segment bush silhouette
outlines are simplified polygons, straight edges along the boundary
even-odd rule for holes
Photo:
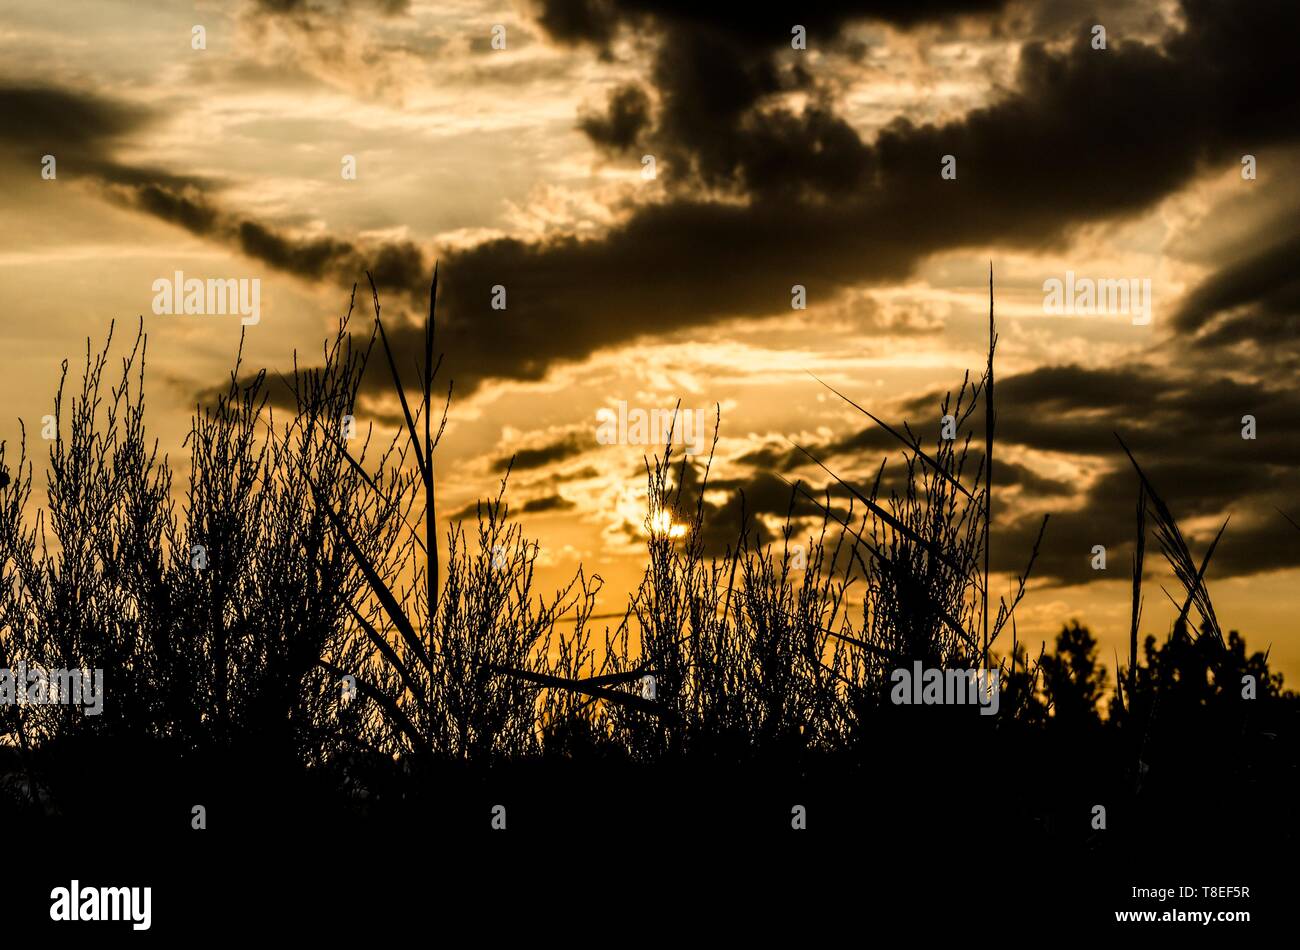
[[[828,487],[816,494],[795,483],[781,537],[768,539],[745,510],[723,554],[709,553],[705,498],[712,463],[664,453],[648,461],[647,561],[643,577],[614,624],[596,625],[601,578],[582,569],[548,597],[536,591],[537,548],[509,516],[506,476],[469,525],[453,522],[440,537],[435,458],[452,396],[436,394],[435,275],[411,402],[373,289],[370,333],[354,331],[351,307],[316,364],[272,383],[263,371],[241,379],[238,358],[226,389],[192,416],[187,483],[182,493],[144,428],[145,337],[140,329],[115,382],[106,381],[109,348],[90,350],[79,390],[68,395],[66,361],[53,406],[58,432],[49,449],[47,504],[31,522],[33,465],[24,440],[0,490],[0,667],[104,670],[107,697],[99,717],[67,704],[0,706],[0,727],[10,741],[0,786],[11,810],[73,816],[104,806],[80,778],[90,763],[129,774],[159,802],[190,786],[236,793],[248,776],[258,776],[264,798],[292,811],[307,797],[326,812],[381,814],[497,776],[591,775],[673,776],[756,772],[843,789],[891,763],[890,808],[942,834],[952,809],[966,807],[1033,834],[1092,848],[1082,797],[1101,789],[1121,815],[1146,813],[1156,827],[1178,779],[1203,775],[1207,748],[1215,766],[1254,783],[1294,765],[1295,698],[1234,632],[1222,638],[1204,580],[1209,555],[1197,566],[1164,502],[1138,466],[1140,539],[1148,521],[1187,598],[1180,619],[1161,646],[1150,636],[1137,657],[1143,543],[1135,565],[1133,647],[1102,719],[1109,683],[1089,630],[1073,622],[1035,659],[1016,633],[1015,615],[1038,551],[1036,545],[1012,598],[991,602],[987,560],[992,504],[994,324],[985,376],[966,380],[939,408],[956,420],[960,438],[926,440],[860,410],[901,445],[902,476],[860,488],[827,470]],[[1000,671],[1001,715],[985,718],[959,706],[898,707],[889,700],[889,673],[912,665]],[[397,434],[375,449],[372,430],[350,431],[365,372],[387,372],[403,412]],[[950,760],[966,761],[968,783],[951,793]],[[1256,698],[1242,699],[1242,677],[1254,677]]]

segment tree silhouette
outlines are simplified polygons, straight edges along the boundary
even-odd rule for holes
[[[1041,660],[1042,689],[1054,720],[1061,725],[1075,727],[1099,722],[1098,709],[1106,687],[1106,669],[1097,663],[1097,644],[1090,632],[1076,621],[1072,621],[1057,635],[1054,653],[1045,655]]]

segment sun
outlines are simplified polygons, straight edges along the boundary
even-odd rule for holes
[[[687,529],[685,525],[672,522],[671,514],[667,511],[659,511],[652,516],[649,523],[650,533],[655,536],[665,536],[669,538],[679,538],[685,536]]]

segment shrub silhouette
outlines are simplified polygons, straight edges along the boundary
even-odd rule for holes
[[[790,777],[864,780],[874,763],[891,762],[895,814],[941,831],[957,804],[1090,848],[1081,796],[1100,787],[1121,812],[1159,817],[1175,776],[1192,776],[1208,747],[1233,775],[1278,776],[1294,761],[1295,698],[1234,632],[1223,638],[1204,579],[1214,544],[1197,564],[1172,515],[1124,443],[1139,483],[1130,662],[1117,670],[1107,720],[1100,717],[1107,679],[1090,632],[1075,622],[1034,659],[1014,623],[1038,549],[1026,553],[1026,570],[1010,600],[989,597],[994,330],[990,294],[989,367],[942,401],[960,437],[927,441],[905,424],[896,429],[850,402],[900,444],[901,474],[887,479],[883,462],[870,487],[843,480],[805,450],[830,480],[818,495],[794,483],[782,535],[772,542],[745,511],[722,555],[709,554],[705,499],[713,459],[647,458],[647,567],[616,623],[597,626],[601,578],[582,569],[549,596],[536,590],[537,547],[509,517],[506,475],[471,524],[454,523],[439,537],[435,459],[452,395],[437,396],[436,271],[411,401],[373,288],[370,333],[354,331],[352,305],[315,365],[271,382],[263,371],[241,380],[239,356],[226,388],[192,417],[186,489],[176,496],[170,462],[144,434],[145,339],[141,328],[114,384],[106,382],[109,347],[87,354],[80,390],[67,396],[67,362],[55,398],[46,505],[31,522],[33,468],[24,437],[12,467],[0,447],[0,549],[0,667],[103,668],[108,692],[100,717],[64,704],[0,706],[0,727],[12,744],[0,783],[12,806],[77,815],[101,792],[78,780],[90,761],[136,773],[164,799],[176,789],[159,777],[171,770],[205,788],[261,775],[286,807],[311,794],[327,809],[383,812],[448,788],[447,778],[592,769],[611,775],[757,769]],[[1000,670],[1002,714],[985,719],[959,707],[895,707],[889,698],[889,672],[917,661],[926,666]],[[1170,637],[1136,655],[1147,522],[1186,595]],[[349,431],[363,374],[377,368],[389,376],[403,421],[388,444],[372,448],[373,430]],[[970,763],[967,785],[952,795],[939,748]],[[1259,684],[1256,700],[1241,699],[1242,676]]]

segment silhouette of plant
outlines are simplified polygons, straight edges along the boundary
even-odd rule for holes
[[[548,597],[535,590],[539,549],[511,519],[506,497],[511,468],[474,518],[439,531],[435,458],[450,408],[451,386],[438,412],[434,277],[411,401],[372,284],[373,322],[367,335],[352,329],[352,305],[314,367],[241,377],[242,343],[228,385],[195,411],[185,444],[191,455],[183,491],[174,492],[171,463],[145,435],[143,327],[111,384],[106,378],[113,329],[100,353],[88,348],[80,388],[69,387],[66,361],[54,402],[46,507],[35,510],[25,428],[16,460],[0,445],[0,668],[103,669],[107,691],[101,716],[67,704],[2,704],[0,794],[16,807],[77,813],[95,796],[77,779],[92,762],[154,776],[163,797],[162,773],[180,766],[206,789],[260,775],[283,796],[318,794],[328,806],[376,812],[439,790],[450,767],[511,774],[540,762],[550,768],[770,769],[785,775],[856,776],[881,759],[895,763],[899,812],[923,821],[942,784],[937,748],[981,764],[980,783],[961,792],[971,808],[1011,807],[1031,830],[1071,828],[1082,785],[1101,774],[1118,804],[1168,801],[1176,782],[1284,775],[1294,745],[1269,739],[1288,734],[1296,699],[1234,630],[1223,638],[1205,580],[1218,537],[1197,562],[1168,507],[1121,439],[1139,481],[1128,664],[1117,662],[1108,720],[1101,717],[1108,681],[1091,633],[1075,621],[1034,658],[1018,635],[1015,616],[1039,550],[1036,542],[1012,596],[992,601],[987,574],[992,518],[993,357],[997,339],[990,302],[989,367],[940,401],[957,437],[926,441],[905,422],[896,428],[836,392],[900,445],[903,463],[887,479],[884,461],[868,485],[837,475],[810,451],[799,449],[829,477],[819,494],[795,482],[779,538],[752,516],[741,493],[739,523],[715,526],[706,499],[715,454],[674,459],[671,444],[647,462],[646,569],[622,612],[596,614],[602,579],[582,568]],[[957,707],[897,708],[888,696],[891,671],[913,665],[1000,670],[1001,714],[989,720]],[[1184,590],[1170,636],[1138,648],[1147,525]],[[403,417],[395,435],[376,447],[373,425],[356,426],[357,397],[367,368],[385,370]],[[709,544],[719,529],[735,531],[720,555]],[[1176,813],[1144,812],[1152,828]],[[1036,789],[1053,805],[1028,805]]]

